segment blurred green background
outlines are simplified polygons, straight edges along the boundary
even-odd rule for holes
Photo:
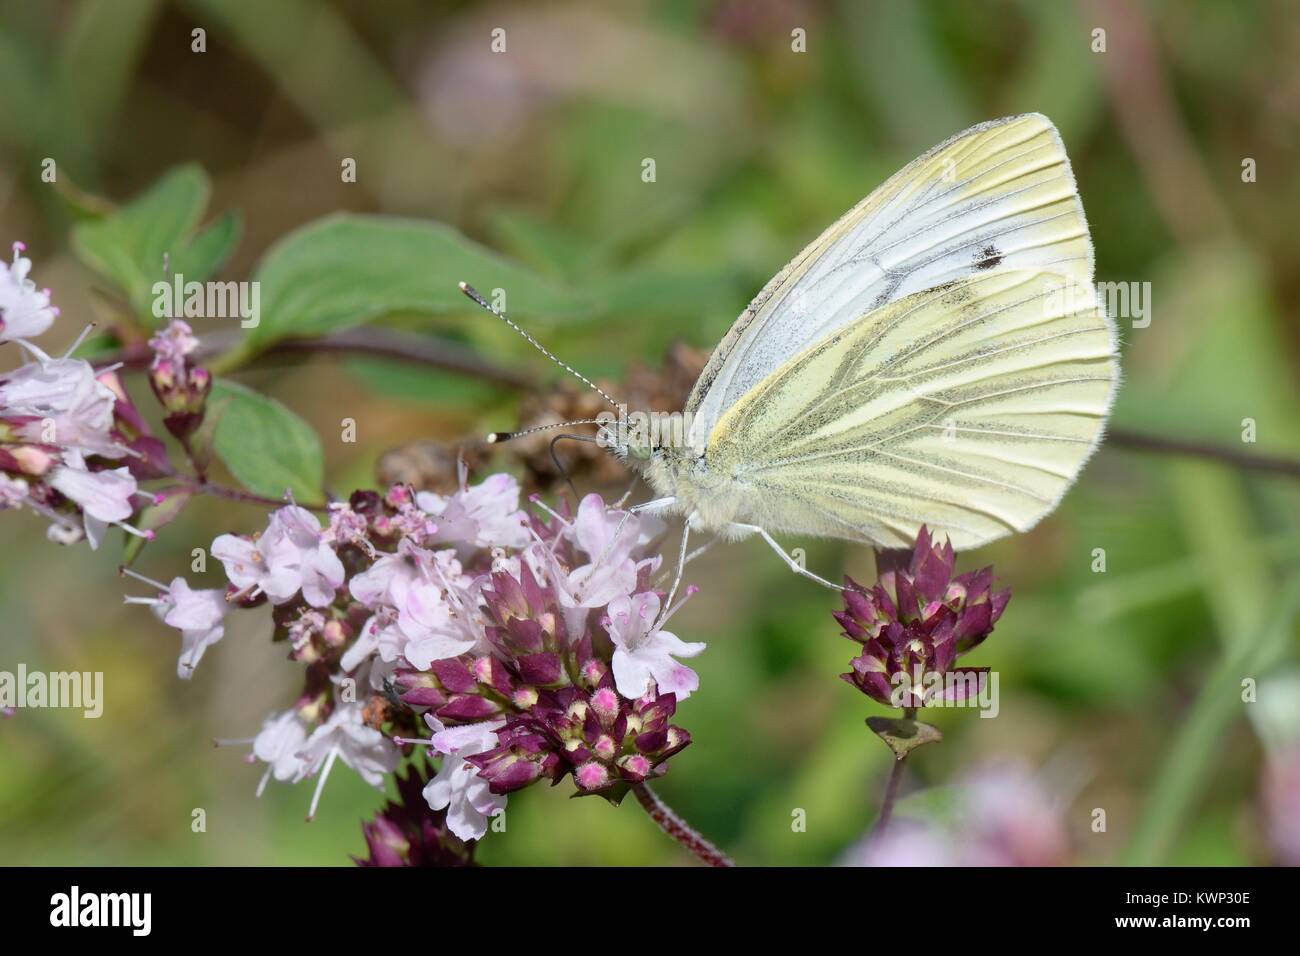
[[[104,282],[74,255],[69,233],[100,197],[127,201],[179,163],[196,163],[212,180],[205,222],[235,210],[243,227],[219,278],[248,278],[271,245],[293,229],[340,209],[443,221],[544,279],[560,306],[518,313],[549,346],[587,373],[618,377],[631,360],[654,362],[677,337],[708,350],[755,291],[824,226],[922,150],[979,120],[1033,110],[1052,117],[1068,146],[1097,248],[1099,280],[1152,283],[1150,327],[1122,323],[1124,372],[1115,425],[1265,454],[1299,457],[1300,254],[1300,12],[1292,2],[867,2],[453,3],[278,0],[0,0],[0,243],[22,238],[64,317],[41,343],[51,351],[101,315]],[[959,558],[963,568],[992,563],[1015,597],[993,637],[966,661],[1001,672],[1001,715],[992,721],[958,710],[937,716],[947,740],[909,760],[908,791],[945,782],[992,754],[1018,754],[1064,795],[1079,862],[1269,863],[1258,803],[1262,768],[1300,729],[1294,587],[1300,564],[1300,482],[1220,464],[1105,446],[1056,514],[1032,532]],[[175,678],[176,635],[140,609],[122,608],[116,537],[99,553],[50,545],[32,514],[0,515],[0,670],[104,670],[108,706],[98,721],[65,711],[23,711],[0,723],[0,863],[340,864],[363,847],[358,823],[382,801],[345,767],[334,772],[315,823],[303,823],[311,784],[253,794],[260,772],[210,738],[247,736],[298,692],[301,671],[268,642],[266,612],[238,615],[188,684]],[[875,818],[889,754],[862,724],[878,708],[837,679],[853,652],[830,617],[835,598],[788,573],[759,542],[714,549],[690,573],[703,590],[674,622],[679,636],[710,643],[697,662],[703,686],[677,713],[695,739],[657,789],[679,812],[745,864],[833,863]],[[320,429],[331,488],[370,485],[379,454],[412,438],[448,439],[513,424],[518,394],[445,373],[323,357],[240,370],[238,379],[278,397]],[[635,806],[567,800],[568,786],[511,797],[507,832],[486,837],[479,855],[487,863],[667,864],[687,859]],[[444,308],[390,310],[386,320],[463,341],[502,365],[557,377],[525,343],[453,298]],[[138,570],[168,579],[219,532],[259,527],[259,509],[203,500],[143,553]],[[815,571],[872,578],[871,552],[831,543],[802,543]],[[359,422],[359,444],[337,441],[343,417]],[[1260,680],[1260,702],[1241,703],[1242,677]],[[506,29],[507,53],[489,51],[493,28]],[[1094,807],[1107,809],[1107,832],[1090,831]],[[57,160],[58,184],[40,179],[44,158]],[[207,810],[207,833],[190,832],[195,807]],[[356,159],[357,182],[340,181],[343,158]],[[791,51],[792,29],[806,29],[807,53]],[[194,28],[206,29],[206,53],[191,52]],[[1242,444],[1243,419],[1256,422],[1257,443]],[[641,181],[644,158],[656,160],[656,182]],[[1257,182],[1242,182],[1244,159],[1255,159]],[[806,810],[807,832],[791,830],[795,809]],[[190,580],[217,587],[219,568]]]

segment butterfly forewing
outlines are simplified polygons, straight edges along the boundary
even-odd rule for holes
[[[686,404],[693,417],[691,444],[702,450],[716,421],[750,389],[802,349],[848,326],[868,312],[928,288],[997,270],[1041,269],[1089,282],[1092,276],[1092,246],[1062,140],[1049,120],[1035,113],[974,126],[933,149],[904,168],[823,233],[762,290],[716,350]]]

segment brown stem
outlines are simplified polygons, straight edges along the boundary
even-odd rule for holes
[[[184,486],[193,494],[204,494],[222,499],[275,508],[284,507],[287,502],[241,490],[232,488],[206,481],[188,480]],[[325,513],[330,509],[325,505],[302,504],[301,506],[313,511]]]
[[[880,812],[875,827],[875,833],[877,837],[883,833],[891,820],[897,794],[901,781],[906,758],[906,754],[895,759],[892,766]]]
[[[1276,456],[1257,454],[1213,443],[1166,437],[1121,429],[1109,429],[1106,442],[1113,446],[1142,451],[1200,457],[1246,469],[1285,475],[1291,477],[1300,477],[1300,461]]]
[[[879,839],[886,829],[892,817],[893,812],[904,771],[904,767],[908,754],[904,753],[900,755],[895,755],[880,812],[873,831],[872,839]],[[913,721],[916,717],[916,708],[904,708],[904,716]]]
[[[735,865],[731,859],[688,825],[643,782],[631,788],[641,806],[665,833],[688,850],[707,865],[717,867],[731,867]]]
[[[536,380],[529,374],[488,361],[460,343],[425,335],[378,327],[360,327],[313,338],[287,339],[274,343],[251,359],[251,365],[264,364],[278,356],[305,353],[324,353],[369,355],[428,366],[514,389],[528,389],[536,386]],[[96,358],[93,363],[97,368],[119,363],[134,369],[145,368],[152,362],[153,352],[144,344],[135,344]],[[239,334],[226,330],[205,332],[193,357],[196,362],[210,360],[228,351],[237,344]]]
[[[252,365],[265,364],[279,355],[316,352],[321,353],[372,355],[436,368],[517,390],[535,389],[538,381],[527,372],[490,362],[462,344],[430,336],[371,326],[355,328],[315,338],[291,339],[274,343],[251,360]],[[1109,445],[1143,451],[1200,457],[1248,469],[1300,478],[1300,461],[1252,453],[1212,443],[1161,436],[1112,427],[1107,438]],[[96,368],[121,363],[130,368],[146,368],[154,355],[148,347],[138,343],[94,359]],[[206,333],[194,357],[197,362],[224,354],[236,345],[237,334],[227,330]],[[911,550],[877,552],[885,558],[878,568],[882,573],[910,560]]]

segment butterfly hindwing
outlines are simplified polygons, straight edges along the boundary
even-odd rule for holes
[[[1099,440],[1118,375],[1113,322],[1098,308],[1091,284],[1053,272],[1000,269],[915,293],[871,312],[807,348],[761,380],[724,414],[708,439],[708,467],[738,483],[751,501],[781,503],[759,515],[767,528],[866,540],[882,546],[910,547],[922,523],[946,533],[959,551],[1029,527],[1053,508]]]

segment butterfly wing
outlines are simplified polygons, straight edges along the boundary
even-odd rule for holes
[[[725,477],[737,497],[748,503],[743,518],[772,529],[868,541],[883,547],[911,547],[922,523],[947,534],[956,549],[970,549],[1012,532],[1026,530],[1053,509],[1099,441],[1118,377],[1114,324],[1098,305],[1092,285],[1050,271],[998,270],[913,294],[873,311],[809,347],[761,380],[725,413],[708,438],[706,458],[710,472]]]
[[[693,417],[689,443],[699,451],[720,416],[763,378],[807,346],[847,326],[866,313],[921,290],[997,269],[1043,269],[1089,282],[1093,272],[1092,248],[1082,207],[1062,142],[1053,124],[1041,114],[1028,114],[979,124],[940,144],[902,169],[818,237],[757,295],[712,355],[685,407]]]

